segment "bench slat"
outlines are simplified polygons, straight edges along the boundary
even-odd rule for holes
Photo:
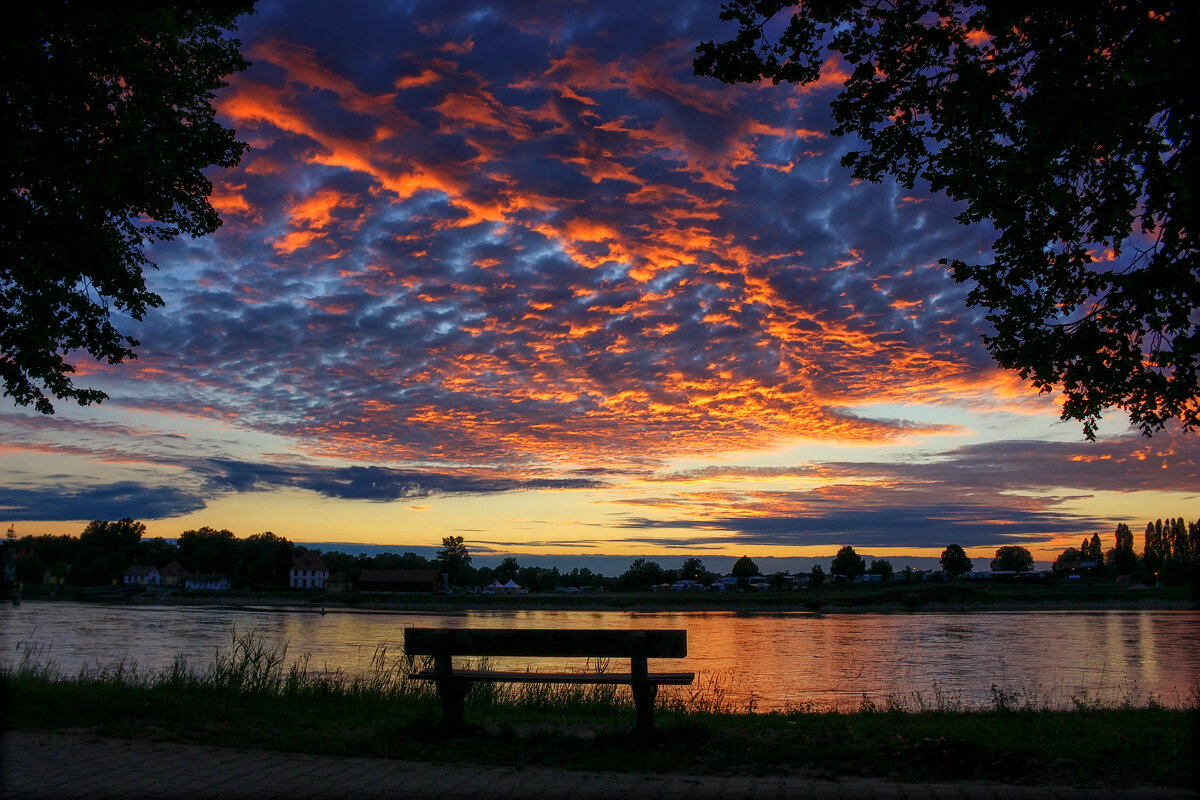
[[[451,673],[452,678],[476,682],[547,683],[612,685],[630,685],[633,681],[633,675],[628,673],[561,673],[539,672],[503,672],[488,670],[456,670]],[[647,683],[662,685],[689,685],[694,682],[695,673],[648,673]],[[412,674],[412,678],[431,680],[438,679],[435,670],[428,669]]]
[[[409,655],[428,655],[564,657],[627,658],[642,654],[650,658],[682,658],[687,656],[686,630],[579,630],[545,629],[451,629],[405,628],[405,653]]]

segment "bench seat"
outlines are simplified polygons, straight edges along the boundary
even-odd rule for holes
[[[410,678],[434,681],[441,702],[444,726],[454,727],[462,724],[465,696],[477,683],[491,683],[629,685],[631,689],[637,712],[637,729],[643,731],[652,730],[655,699],[660,685],[691,685],[696,677],[692,672],[648,672],[648,659],[684,658],[687,651],[685,630],[464,629],[449,628],[439,629],[405,628],[405,653],[409,656],[433,656],[434,666],[411,673]],[[454,657],[585,658],[629,658],[629,672],[552,672],[454,668]]]
[[[475,682],[502,682],[540,684],[538,683],[617,685],[630,685],[635,681],[633,673],[541,672],[453,669],[451,673],[451,678]],[[689,685],[694,682],[695,674],[690,672],[678,673],[648,673],[646,677],[647,682],[660,685]],[[411,674],[414,679],[437,680],[436,669],[430,668]]]

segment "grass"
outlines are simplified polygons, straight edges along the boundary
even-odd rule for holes
[[[871,702],[850,713],[801,706],[786,713],[756,714],[730,703],[720,676],[702,676],[699,687],[666,687],[660,695],[657,732],[646,737],[632,733],[633,705],[626,687],[491,684],[478,687],[467,699],[467,728],[452,732],[439,728],[439,704],[430,684],[407,677],[418,664],[380,648],[364,675],[311,669],[306,656],[288,661],[286,647],[275,648],[253,634],[232,634],[229,647],[200,669],[178,659],[168,669],[149,673],[126,661],[66,676],[41,658],[36,645],[26,646],[20,664],[0,672],[4,731],[82,729],[99,735],[338,755],[372,756],[458,763],[541,766],[646,772],[803,774],[816,777],[869,776],[903,780],[984,780],[1011,783],[1097,785],[1191,785],[1200,687],[1183,708],[1168,708],[1131,692],[1115,703],[1077,694],[1072,711],[1056,710],[1036,694],[994,689],[991,709],[967,711],[954,697],[937,690]]]

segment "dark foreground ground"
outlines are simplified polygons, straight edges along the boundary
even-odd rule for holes
[[[982,800],[1070,800],[1096,798],[1162,800],[1197,797],[1197,792],[1179,788],[1145,787],[1113,789],[1012,785],[977,782],[939,783],[904,783],[858,778],[826,780],[795,776],[648,774],[542,768],[468,766],[373,758],[339,757],[97,737],[81,733],[5,731],[0,746],[0,800],[53,798],[234,799],[305,798],[368,800],[401,797],[469,800],[629,798],[633,800],[737,800],[741,798],[788,798],[830,800],[848,798],[978,798]]]

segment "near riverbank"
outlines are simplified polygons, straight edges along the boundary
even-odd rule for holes
[[[353,757],[376,757],[437,763],[663,774],[802,776],[821,779],[857,777],[902,781],[974,781],[1087,787],[1156,786],[1187,787],[1195,782],[1193,759],[1198,708],[1195,697],[1186,707],[1166,708],[1151,700],[1131,700],[1107,707],[1082,696],[1071,711],[1049,710],[1036,697],[995,691],[990,709],[967,712],[934,696],[916,708],[904,696],[870,703],[851,713],[804,708],[764,715],[729,706],[719,691],[664,691],[659,700],[658,730],[644,737],[632,731],[633,705],[625,687],[490,684],[467,697],[467,728],[449,731],[440,727],[438,701],[428,683],[411,680],[412,660],[379,658],[374,672],[358,676],[309,670],[303,661],[287,664],[282,653],[247,635],[207,668],[197,669],[178,662],[162,672],[144,675],[131,664],[65,677],[50,667],[28,664],[0,674],[5,736],[18,731],[73,731],[103,737]]]

